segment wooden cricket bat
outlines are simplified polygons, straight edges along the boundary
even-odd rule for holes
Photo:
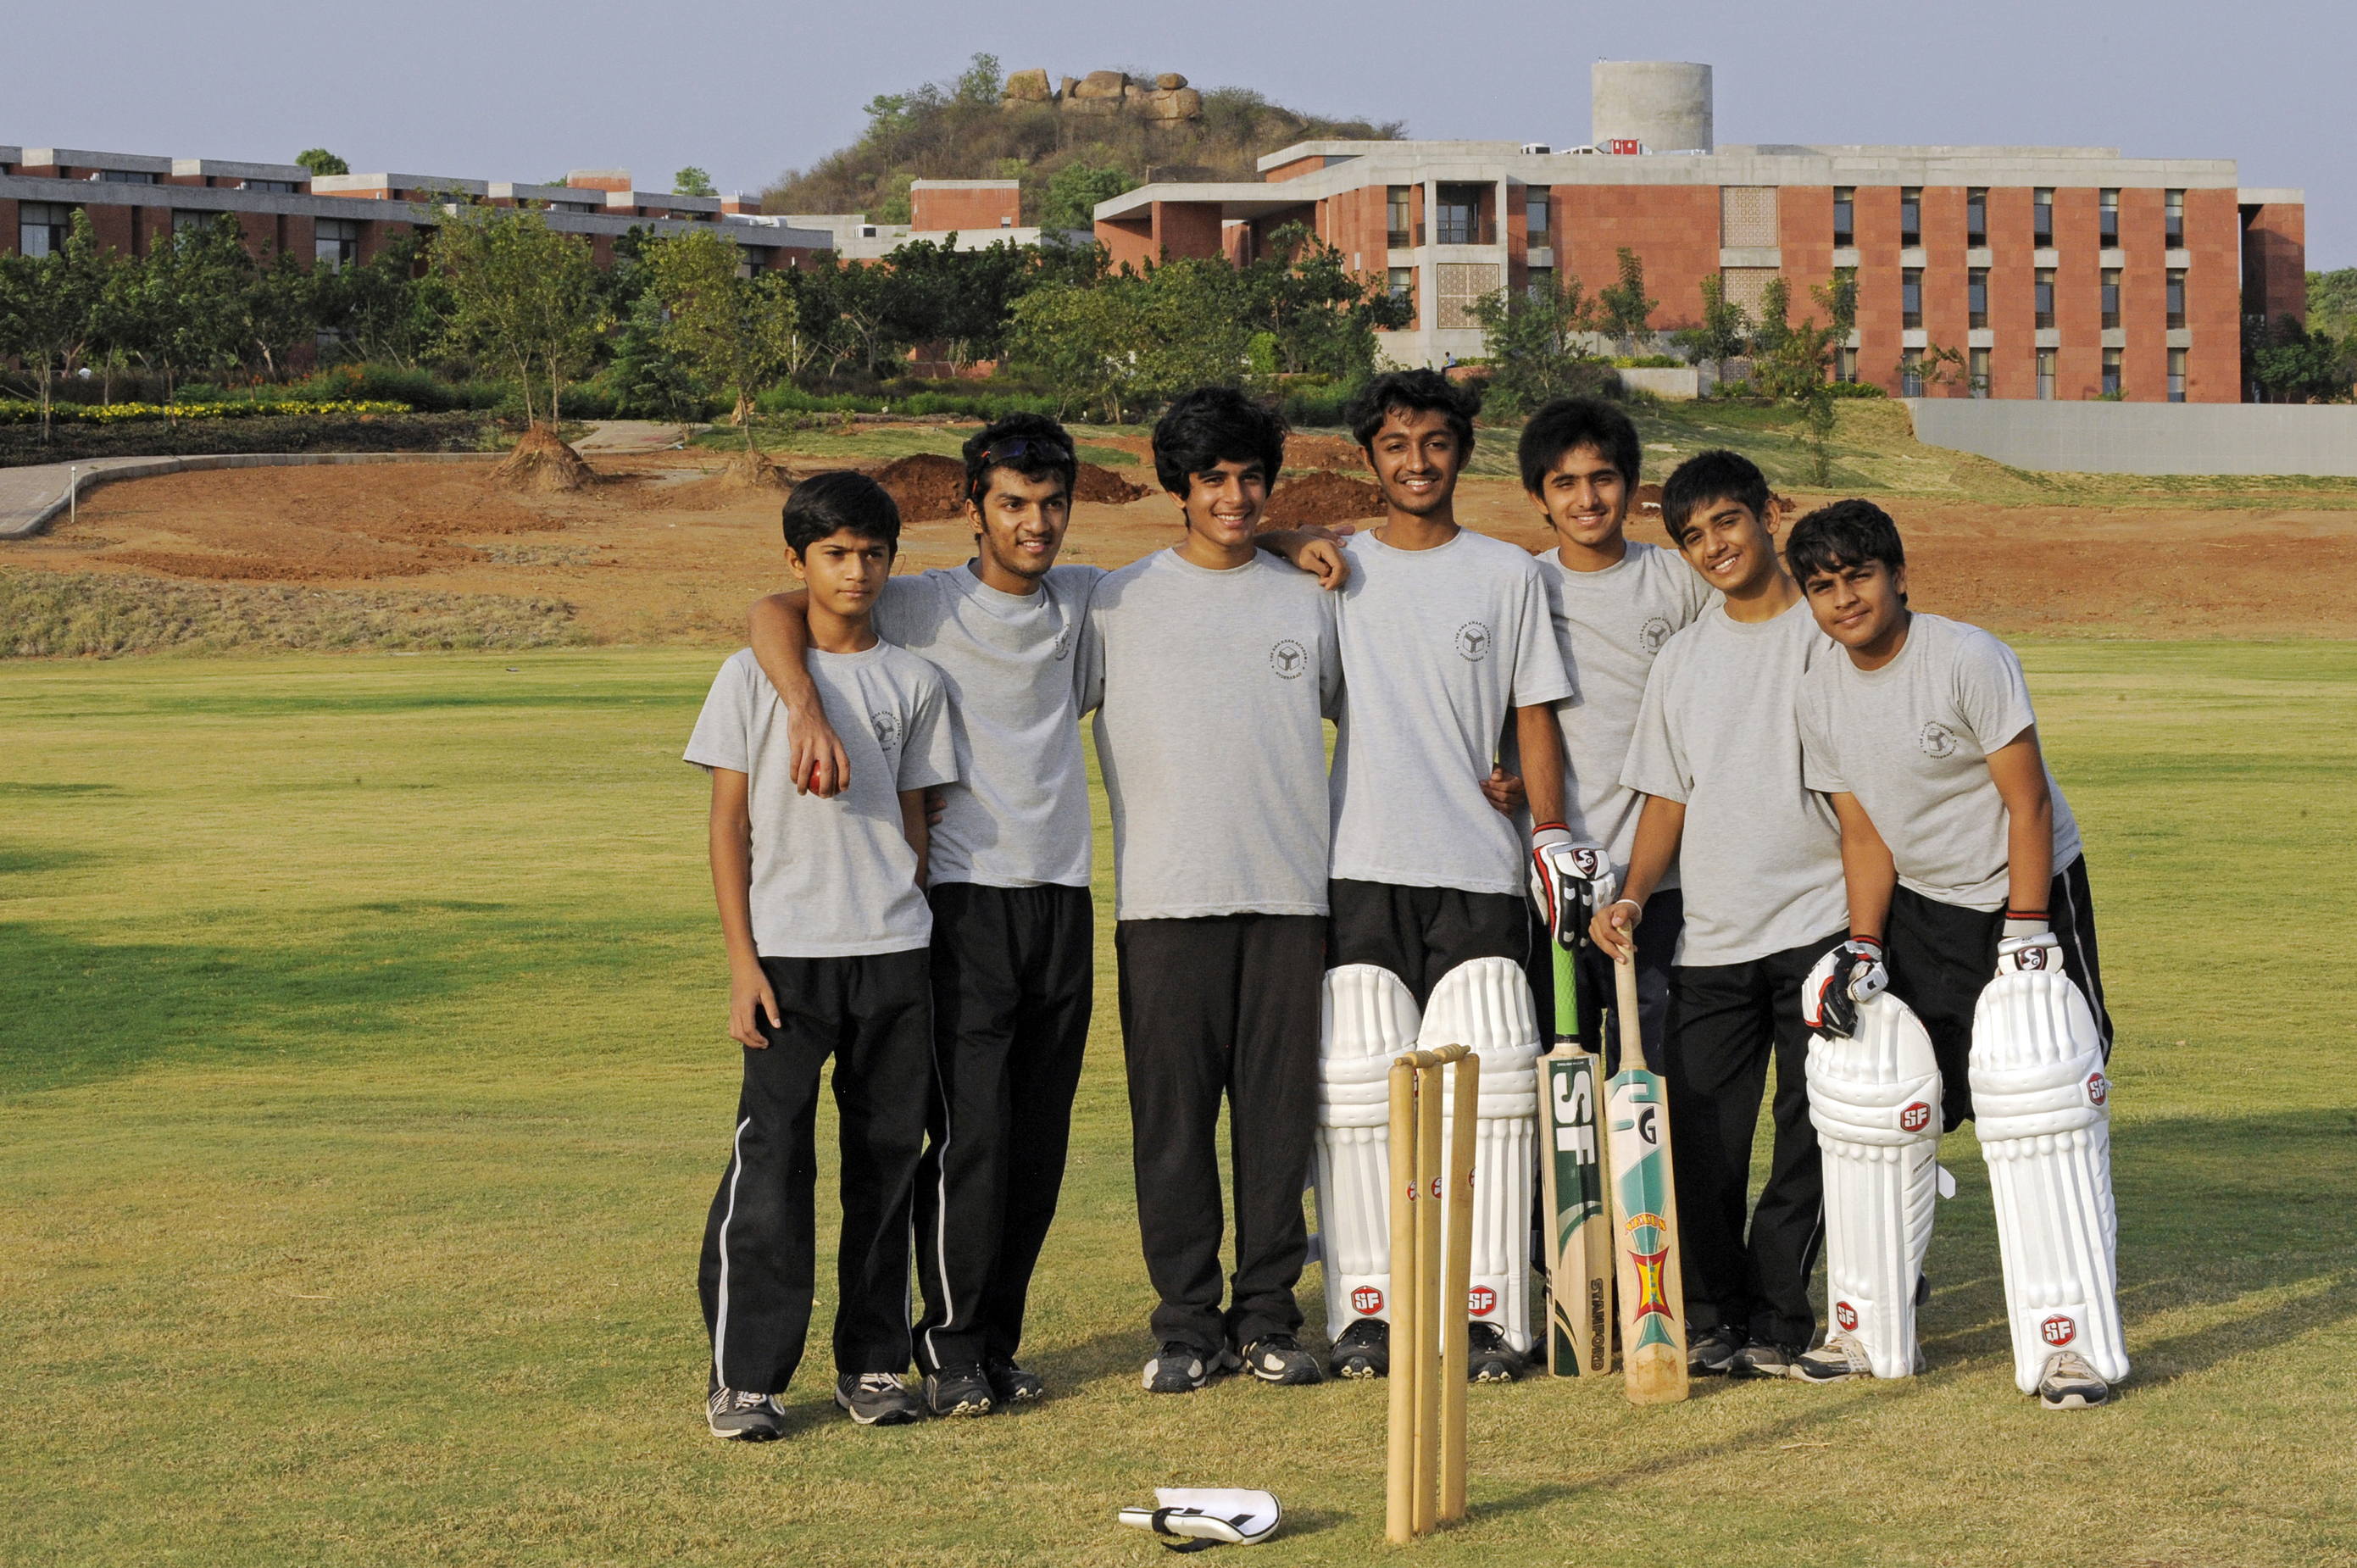
[[[1574,951],[1550,937],[1554,967],[1555,1022],[1553,1048],[1542,1058],[1543,1175],[1546,1228],[1548,1367],[1555,1376],[1600,1375],[1610,1370],[1613,1253],[1598,1112],[1603,1078],[1601,1058],[1580,1036],[1577,960]]]
[[[1606,1113],[1626,1397],[1634,1404],[1679,1402],[1688,1397],[1687,1359],[1670,1125],[1664,1081],[1646,1067],[1639,1022],[1633,962],[1624,959],[1615,963],[1621,1069],[1609,1080]]]

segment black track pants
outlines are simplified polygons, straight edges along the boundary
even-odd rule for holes
[[[1646,901],[1637,930],[1635,962],[1640,1028],[1649,1068],[1660,1072],[1663,1063],[1663,1040],[1669,1010],[1674,957],[1683,925],[1683,891],[1674,888],[1655,893]],[[1613,961],[1591,943],[1580,950],[1579,1015],[1582,1036],[1601,1047],[1608,1076],[1620,1069],[1620,1046],[1617,1026],[1609,1026],[1603,1009],[1616,1004],[1617,982]],[[1525,970],[1532,988],[1542,1040],[1551,1046],[1555,1029],[1552,937],[1534,911],[1530,914],[1531,957]]]
[[[1326,919],[1316,917],[1247,914],[1199,918],[1123,921],[1116,929],[1120,1008],[1132,1116],[1137,1206],[1145,1261],[1159,1300],[1150,1322],[1157,1343],[1178,1341],[1210,1354],[1227,1337],[1245,1345],[1269,1332],[1295,1333],[1303,1319],[1293,1292],[1305,1262],[1308,1238],[1301,1197],[1313,1144]],[[1230,1112],[1236,1264],[1226,1314],[1221,1312],[1222,1210],[1215,1133],[1223,1094]]]
[[[931,1086],[931,998],[924,949],[877,955],[761,960],[780,1009],[781,1027],[759,1018],[768,1048],[746,1050],[732,1153],[707,1219],[699,1282],[716,1373],[723,1386],[751,1392],[784,1392],[803,1354],[813,1297],[814,1264],[815,1119],[822,1070],[830,1055],[840,1127],[841,1232],[834,1350],[838,1373],[900,1372],[911,1359],[908,1313],[910,1202]]]
[[[1337,879],[1329,883],[1331,930],[1326,960],[1329,968],[1355,963],[1373,964],[1391,971],[1405,982],[1421,1008],[1433,987],[1451,969],[1474,958],[1498,956],[1525,965],[1532,946],[1526,900],[1520,896]]]
[[[1072,1106],[1083,1059],[1092,1000],[1092,909],[1088,888],[1050,885],[1013,888],[947,882],[930,890],[934,920],[931,962],[936,1090],[915,1197],[917,1273],[925,1308],[916,1331],[916,1362],[927,1372],[1014,1357],[1020,1344],[1028,1283],[1055,1213],[1067,1155]]]
[[[1844,939],[1836,932],[1814,942],[1739,964],[1682,967],[1675,972],[1665,1060],[1689,1332],[1726,1324],[1749,1337],[1794,1348],[1812,1344],[1816,1326],[1807,1285],[1822,1238],[1823,1180],[1815,1133],[1809,1118],[1805,1073],[1808,1032],[1800,1018],[1802,983],[1817,958]],[[1771,1058],[1776,1075],[1770,1175],[1745,1225],[1753,1136]]]
[[[1980,993],[1994,976],[2004,921],[2003,911],[1982,911],[1940,903],[1900,886],[1894,889],[1886,931],[1886,960],[1892,991],[1916,1013],[1931,1036],[1942,1075],[1944,1125],[1951,1131],[1974,1116],[1967,1072],[1972,1021]],[[2061,949],[2065,972],[2088,999],[2109,1058],[2114,1031],[2103,997],[2092,898],[2083,855],[2054,877],[2049,894],[2049,920]]]

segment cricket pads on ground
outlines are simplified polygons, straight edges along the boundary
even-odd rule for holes
[[[1433,989],[1424,1011],[1417,1044],[1424,1050],[1460,1042],[1480,1057],[1469,1322],[1496,1325],[1518,1355],[1531,1349],[1529,1239],[1535,1173],[1539,1036],[1528,983],[1518,964],[1501,957],[1470,960],[1448,971]],[[1448,1168],[1447,1144],[1453,1138],[1454,1067],[1444,1071],[1444,1169]]]
[[[1848,1039],[1815,1033],[1810,1040],[1806,1073],[1811,1119],[1818,1133],[1824,1172],[1828,1306],[1835,1327],[1859,1342],[1878,1380],[1911,1376],[1916,1347],[1915,1289],[1933,1228],[1943,1082],[1929,1035],[1912,1011],[1887,991],[1857,1004],[1857,1026]]]
[[[1394,1058],[1414,1047],[1420,1019],[1412,993],[1397,976],[1377,965],[1350,964],[1327,972],[1322,987],[1319,1078],[1314,1178],[1329,1337],[1337,1337],[1358,1317],[1389,1318],[1389,1072]]]
[[[2119,1382],[2129,1370],[2117,1305],[2115,1255],[2116,1223],[2109,1165],[2108,1098],[2102,1039],[2085,998],[2064,972],[2047,971],[2001,973],[1983,990],[1975,1012],[1968,1069],[1979,1138],[1988,1167],[2000,1246],[2018,1389],[2034,1393],[2046,1359],[2058,1350],[2075,1350],[2107,1382]]]

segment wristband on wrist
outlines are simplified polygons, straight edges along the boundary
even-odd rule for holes
[[[2046,909],[2029,910],[2018,910],[2008,908],[2005,912],[2004,918],[2007,920],[2047,920],[2050,915]]]
[[[1884,945],[1881,938],[1870,935],[1854,934],[1848,939],[1853,944],[1872,949],[1878,953]]]
[[[1568,832],[1567,825],[1561,822],[1546,822],[1534,824],[1534,834],[1552,830]]]

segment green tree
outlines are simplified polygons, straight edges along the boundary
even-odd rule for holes
[[[1097,408],[1111,422],[1118,423],[1139,381],[1135,346],[1143,330],[1144,280],[1132,274],[1088,287],[1058,282],[1030,292],[1016,304],[1010,327],[1010,351],[1015,359],[1044,378],[1056,391],[1059,418],[1075,406]]]
[[[451,308],[445,325],[446,342],[459,352],[488,358],[513,373],[524,398],[528,421],[539,423],[540,404],[534,385],[545,385],[548,423],[560,420],[562,386],[586,371],[600,343],[609,311],[587,241],[550,229],[540,212],[530,209],[454,204],[445,208],[430,251],[436,265],[447,283]]]
[[[1009,356],[1055,386],[1063,409],[1078,403],[1118,424],[1138,406],[1202,384],[1241,385],[1251,370],[1253,328],[1246,317],[1248,301],[1243,277],[1223,260],[1188,260],[1109,276],[1087,287],[1056,281],[1031,290],[1016,304],[1009,337]]]
[[[619,407],[629,415],[654,418],[683,424],[700,416],[704,393],[683,360],[671,349],[667,329],[669,324],[659,297],[651,290],[639,293],[615,336],[612,359],[606,375],[619,393]]]
[[[1813,316],[1798,325],[1790,321],[1790,290],[1783,277],[1770,279],[1763,294],[1760,325],[1754,334],[1754,381],[1767,396],[1795,405],[1802,413],[1813,456],[1813,482],[1821,485],[1831,482],[1830,442],[1837,420],[1828,376],[1830,359],[1837,340],[1833,326],[1818,324]],[[1817,296],[1831,316],[1840,318],[1839,278],[1831,285],[1835,295]]]
[[[660,241],[645,247],[648,293],[660,300],[668,318],[663,336],[668,347],[701,381],[735,394],[735,416],[746,435],[748,466],[759,466],[752,415],[752,398],[791,366],[797,302],[790,285],[775,271],[740,277],[737,246],[719,234],[700,231]]]
[[[275,382],[283,377],[290,357],[300,349],[316,345],[322,320],[323,286],[336,274],[283,251],[253,271],[238,302],[246,349],[258,360],[264,379]]]
[[[2274,317],[2254,317],[2246,331],[2246,361],[2251,367],[2251,376],[2267,401],[2285,403],[2335,403],[2349,397],[2352,387],[2352,352],[2357,343],[2337,343],[2324,334],[2309,332],[2296,317],[2287,314]]]
[[[672,195],[705,198],[716,196],[717,192],[707,172],[699,166],[689,166],[679,170],[675,175]]]
[[[75,209],[64,247],[40,258],[13,253],[0,254],[0,359],[14,357],[32,374],[40,408],[42,442],[50,440],[53,378],[70,373],[102,332],[102,306],[115,263],[112,252],[99,250],[86,211]]]
[[[328,150],[317,147],[301,152],[294,161],[309,171],[315,177],[349,175],[350,171],[346,160]]]
[[[1346,383],[1370,375],[1377,355],[1376,329],[1404,327],[1413,319],[1412,309],[1380,283],[1351,271],[1340,250],[1316,238],[1306,226],[1294,222],[1271,234],[1265,255],[1244,269],[1242,279],[1252,322],[1270,336],[1278,372],[1323,374]]]
[[[1739,304],[1726,298],[1723,273],[1706,273],[1700,281],[1702,317],[1698,325],[1679,330],[1675,338],[1695,360],[1712,361],[1721,380],[1725,379],[1725,361],[1740,354],[1749,340],[1752,326],[1749,313]]]
[[[1485,352],[1491,363],[1489,407],[1507,418],[1529,413],[1556,396],[1605,393],[1617,383],[1608,365],[1587,349],[1583,339],[1596,328],[1597,306],[1576,276],[1559,274],[1537,278],[1520,296],[1503,289],[1478,299],[1471,307],[1485,334]]]
[[[1035,251],[1001,241],[977,250],[957,250],[954,232],[946,242],[913,241],[897,247],[884,261],[891,274],[888,290],[890,338],[903,344],[942,342],[953,364],[960,366],[1000,354],[1013,303],[1040,280],[1039,260]]]
[[[429,241],[415,229],[392,236],[377,253],[357,265],[332,270],[314,269],[319,327],[357,359],[415,369],[446,344],[447,321],[453,308],[448,280],[439,269],[419,264],[427,258]]]
[[[956,79],[953,96],[958,102],[972,107],[996,108],[1005,86],[1000,62],[995,55],[978,51],[971,57],[968,69]]]
[[[1634,339],[1647,331],[1650,317],[1660,302],[1646,295],[1643,265],[1641,258],[1629,246],[1617,249],[1618,282],[1598,293],[1596,304],[1599,306],[1601,331],[1623,343],[1623,351],[1633,351]]]
[[[2347,267],[2330,272],[2309,272],[2306,280],[2306,331],[2339,339],[2357,335],[2357,267]]]
[[[161,374],[167,408],[178,380],[193,373],[217,371],[235,364],[248,339],[243,300],[255,271],[235,217],[223,213],[212,221],[161,238],[144,259],[124,262],[111,270],[100,315],[106,337]]]
[[[1095,206],[1136,188],[1140,182],[1121,168],[1077,163],[1060,168],[1049,177],[1040,214],[1040,225],[1045,231],[1093,233],[1093,212]]]

